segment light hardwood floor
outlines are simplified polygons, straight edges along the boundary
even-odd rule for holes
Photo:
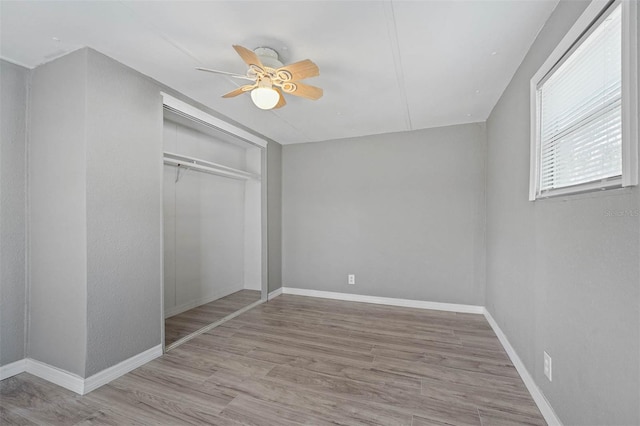
[[[259,300],[262,292],[253,290],[241,290],[229,295],[165,319],[165,345],[167,346],[174,342],[195,332]]]
[[[140,368],[82,397],[27,374],[21,374],[0,383],[0,424],[120,424],[309,425],[345,424],[354,425],[507,425],[521,424],[544,425],[544,420],[496,337],[483,316],[403,308],[283,295],[199,336]]]

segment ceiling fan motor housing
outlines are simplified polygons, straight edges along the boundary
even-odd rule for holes
[[[279,55],[274,49],[267,47],[259,47],[254,49],[254,53],[258,56],[263,65],[271,68],[276,69],[283,67],[284,65],[279,59]]]

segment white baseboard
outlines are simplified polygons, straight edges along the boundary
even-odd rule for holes
[[[194,308],[211,302],[234,293],[243,289],[243,284],[238,284],[240,285],[226,287],[204,297],[184,303],[180,305],[174,306],[164,310],[164,315],[165,319],[179,314],[187,311]]]
[[[50,382],[79,394],[83,396],[84,388],[84,379],[77,375],[33,359],[27,358],[26,361],[26,372]]]
[[[491,315],[488,310],[484,307],[484,315],[504,348],[527,388],[547,423],[552,426],[560,426],[563,424],[542,392],[539,388],[512,346],[505,335]]]
[[[279,296],[282,294],[283,294],[283,288],[281,287],[277,289],[269,293],[268,292],[267,300],[270,300]]]
[[[489,312],[482,306],[422,301],[371,296],[304,289],[288,287],[282,287],[269,294],[269,299],[285,294],[359,302],[426,309],[466,313],[483,314],[489,323],[511,360],[546,421],[551,426],[563,424],[537,385],[512,346]]]
[[[465,313],[484,314],[484,306],[435,302],[372,296],[322,291],[287,287],[282,287],[282,293],[296,295],[323,298],[359,302],[395,306],[445,311]]]
[[[42,362],[28,358],[0,367],[1,378],[4,379],[23,372],[26,372],[74,392],[80,395],[84,395],[150,361],[162,355],[162,345],[158,345],[145,351],[104,370],[85,379],[77,375]]]
[[[537,385],[503,332],[488,310],[482,306],[422,301],[381,297],[303,289],[288,287],[281,287],[268,294],[268,301],[282,294],[287,294],[386,305],[467,313],[483,314],[495,333],[504,348],[546,421],[550,425],[563,426],[561,421],[544,395]],[[162,344],[150,349],[85,379],[71,373],[32,359],[24,359],[0,367],[0,381],[26,371],[34,375],[82,395],[91,391],[162,355]],[[221,323],[263,302],[259,301],[226,318]]]
[[[88,393],[133,370],[162,355],[162,345],[160,344],[110,367],[95,374],[84,380],[83,394]]]
[[[16,361],[6,365],[0,366],[0,381],[11,377],[26,371],[26,362],[25,358],[20,360]]]

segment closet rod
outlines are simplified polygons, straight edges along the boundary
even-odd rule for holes
[[[254,178],[260,175],[252,173],[244,170],[234,168],[217,163],[212,162],[193,157],[166,151],[164,151],[164,157],[184,161],[190,163],[197,164],[217,169],[221,169],[242,174],[245,174]]]
[[[260,180],[260,176],[240,170],[229,168],[225,166],[219,167],[214,163],[209,163],[211,166],[204,165],[194,161],[175,158],[164,156],[164,164],[172,165],[202,172],[235,179],[244,180],[248,180],[252,179],[256,180]]]

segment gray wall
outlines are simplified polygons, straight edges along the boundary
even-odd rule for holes
[[[162,187],[163,116],[160,90],[175,92],[91,49],[83,49],[34,69],[30,101],[29,178],[30,216],[30,323],[27,356],[85,378],[159,344],[162,319],[161,295]]]
[[[160,343],[161,305],[161,253],[162,163],[162,101],[159,88],[140,74],[93,50],[87,50],[86,87],[86,179],[87,273],[87,350],[86,377],[94,374]]]
[[[29,227],[30,279],[28,356],[84,377],[86,353],[86,333],[87,265],[85,131],[86,91],[85,87],[87,50],[82,50],[34,69],[30,94],[30,132],[28,145],[29,167]]]
[[[83,49],[34,69],[30,91],[27,95],[28,71],[2,61],[2,142],[1,157],[2,231],[1,260],[2,294],[0,364],[5,364],[27,356],[81,376],[87,377],[160,343],[160,328],[162,320],[161,295],[162,124],[161,89],[188,101],[184,96],[90,49]],[[29,338],[25,344],[25,220],[30,228],[29,241]],[[27,104],[30,120],[27,148],[29,161],[29,215],[25,214],[25,137]]]
[[[561,419],[566,424],[640,424],[640,376],[640,294],[639,248],[640,220],[637,214],[640,204],[638,188],[602,192],[533,202],[528,201],[529,165],[529,80],[585,8],[587,2],[561,1],[543,29],[489,118],[487,125],[488,148],[487,191],[487,306]],[[543,374],[543,349],[553,358],[553,382],[549,383]],[[612,216],[611,212],[636,211],[635,215]]]
[[[484,305],[484,232],[485,130],[483,124],[469,124],[416,131],[306,144],[284,145],[283,153],[283,285],[309,289],[440,302]],[[348,285],[346,276],[351,273],[356,274],[356,285]]]
[[[269,141],[267,148],[267,208],[268,224],[267,228],[268,236],[268,291],[271,292],[282,287],[282,145],[273,141]]]
[[[161,250],[162,109],[159,89],[142,76],[90,49],[83,49],[34,69],[31,90],[29,157],[30,294],[29,357],[84,377],[89,376],[160,343],[161,306]]]
[[[26,217],[25,213],[26,181],[26,123],[28,70],[4,61],[0,60],[0,280],[0,365],[5,365],[24,358],[25,342],[25,271]]]

